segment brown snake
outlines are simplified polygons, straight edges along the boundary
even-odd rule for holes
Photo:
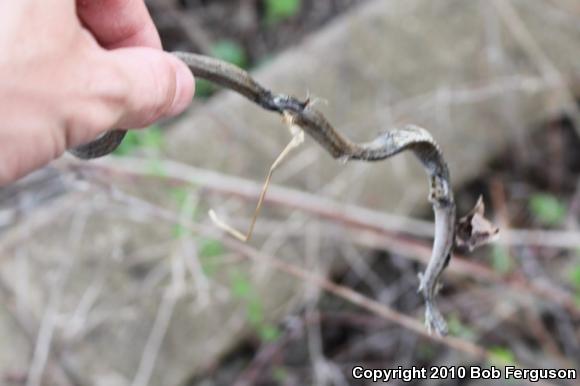
[[[259,84],[245,71],[235,66],[217,59],[185,52],[172,53],[187,64],[196,77],[205,79],[237,92],[265,109],[283,114],[290,114],[295,124],[299,126],[312,137],[335,158],[346,160],[376,161],[383,160],[406,150],[411,150],[422,163],[430,179],[429,200],[432,204],[435,215],[435,228],[434,243],[430,260],[425,273],[420,275],[419,291],[423,293],[425,300],[425,320],[427,328],[445,336],[447,332],[446,322],[436,307],[435,300],[439,278],[449,261],[454,242],[456,225],[455,204],[451,187],[448,167],[438,146],[428,131],[416,126],[409,126],[384,132],[372,141],[364,143],[355,143],[338,132],[320,112],[314,109],[308,100],[302,101],[290,96],[273,93]],[[112,130],[91,142],[70,150],[73,155],[83,159],[96,158],[111,153],[120,145],[126,132],[122,130]]]

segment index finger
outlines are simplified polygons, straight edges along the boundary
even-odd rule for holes
[[[77,14],[83,24],[94,36],[102,47],[109,49],[124,47],[141,46],[161,49],[160,37],[143,0],[77,0]]]

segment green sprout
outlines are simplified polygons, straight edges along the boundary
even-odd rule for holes
[[[301,6],[301,0],[265,0],[264,4],[265,8],[265,19],[267,23],[274,24],[279,23],[279,22],[290,18],[298,14],[300,10]]]
[[[554,195],[542,193],[532,195],[530,199],[529,206],[530,210],[537,220],[546,225],[550,225],[552,226],[561,224],[565,218],[567,210],[565,205],[556,197]]]

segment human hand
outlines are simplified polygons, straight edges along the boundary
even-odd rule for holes
[[[190,102],[194,91],[193,76],[186,66],[171,55],[162,51],[159,35],[142,0],[19,0],[0,2],[0,186],[9,183],[58,157],[67,149],[90,141],[106,131],[115,128],[124,129],[144,127],[161,118],[175,115],[183,111]]]

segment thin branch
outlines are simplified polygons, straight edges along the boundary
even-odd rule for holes
[[[554,302],[564,307],[572,314],[580,317],[580,308],[571,294],[557,287],[543,285],[528,280],[521,275],[513,275],[506,277],[499,274],[492,269],[479,263],[474,262],[463,256],[457,255],[448,272],[466,276],[476,280],[480,280],[504,286],[510,290],[527,296],[533,295],[546,300]],[[395,237],[370,231],[359,231],[351,234],[351,238],[354,242],[368,247],[387,250],[393,252],[410,259],[416,260],[424,264],[428,261],[430,254],[429,246],[423,242],[410,240],[400,237]]]
[[[157,315],[149,336],[145,345],[139,366],[131,386],[148,386],[160,349],[169,326],[174,309],[178,299],[178,294],[174,285],[169,285],[164,294],[160,305],[158,309]]]
[[[38,333],[33,356],[28,375],[26,386],[40,386],[42,381],[44,371],[50,355],[53,338],[56,328],[57,309],[61,298],[60,290],[57,290],[57,293],[52,296],[42,319]]]
[[[175,184],[199,186],[215,194],[223,194],[247,200],[256,200],[262,189],[261,185],[253,181],[169,160],[158,160],[160,167],[164,172],[163,176],[152,175],[149,160],[130,157],[98,160],[89,163],[76,161],[70,158],[62,163],[62,167],[86,175],[127,178],[159,178]],[[422,238],[433,238],[433,222],[402,216],[379,212],[375,210],[355,205],[347,204],[299,190],[271,184],[263,203],[276,207],[284,207],[305,212],[323,219],[352,228],[375,231],[384,234],[402,234]],[[512,246],[536,246],[566,249],[575,249],[580,247],[580,231],[514,229],[503,229],[495,243]]]
[[[445,337],[429,334],[422,324],[413,317],[404,315],[351,289],[335,283],[297,266],[264,254],[249,245],[228,237],[224,237],[214,230],[189,221],[184,223],[180,221],[180,217],[172,212],[149,202],[117,191],[114,198],[126,204],[135,206],[155,217],[187,228],[205,237],[219,238],[227,247],[240,253],[251,260],[263,264],[267,264],[275,269],[317,286],[349,302],[426,338],[433,341],[438,342],[465,353],[479,360],[484,360],[490,357],[490,353],[485,349],[471,342],[455,337]]]

